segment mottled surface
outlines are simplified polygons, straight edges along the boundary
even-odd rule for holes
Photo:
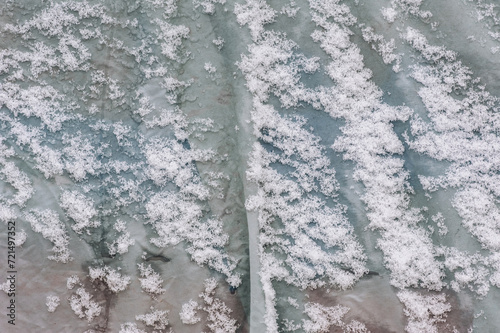
[[[328,0],[267,1],[261,0],[203,0],[37,1],[3,1],[0,8],[0,239],[0,304],[4,310],[13,298],[16,305],[15,327],[4,313],[0,318],[0,332],[293,332],[495,332],[500,331],[500,177],[500,126],[498,94],[500,71],[500,4],[492,0],[446,1],[404,0],[350,1]],[[9,293],[8,264],[16,270],[15,297]],[[17,247],[7,232],[15,224]],[[15,262],[8,262],[8,252],[15,252]]]

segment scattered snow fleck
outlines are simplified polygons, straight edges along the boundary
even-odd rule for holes
[[[159,274],[153,270],[150,264],[146,267],[142,262],[138,266],[140,273],[141,278],[139,278],[140,283],[142,289],[148,293],[153,294],[163,294],[166,290],[162,288],[163,280]]]
[[[382,8],[381,11],[384,18],[387,22],[392,23],[394,22],[398,14],[398,13],[394,8],[390,7],[386,8]]]
[[[64,191],[61,196],[61,200],[60,205],[65,211],[68,217],[72,219],[76,223],[72,225],[72,228],[76,233],[81,234],[84,229],[89,228],[95,228],[101,225],[98,220],[92,220],[97,216],[97,211],[94,207],[93,200],[76,191]]]
[[[200,319],[197,315],[197,311],[203,310],[207,315],[207,328],[213,333],[235,333],[239,326],[236,320],[230,317],[231,309],[227,307],[225,303],[218,298],[215,297],[215,290],[217,287],[217,281],[213,278],[205,280],[205,290],[198,296],[204,301],[204,306],[199,304],[195,301],[191,300],[187,303],[183,304],[180,316],[181,319],[184,324],[194,324],[200,321]]]
[[[341,305],[337,305],[332,307],[327,307],[317,303],[306,303],[304,313],[311,319],[307,320],[303,320],[303,328],[306,333],[325,333],[330,332],[330,327],[340,327],[344,332],[359,333],[369,333],[365,325],[353,319],[350,323],[345,323],[342,319],[350,309],[347,307]]]
[[[59,220],[59,216],[55,211],[48,209],[42,211],[36,210],[32,210],[25,214],[26,221],[30,223],[32,230],[38,233],[41,233],[43,237],[54,244],[52,251],[55,253],[47,258],[59,262],[66,263],[74,259],[70,256],[69,243],[69,238],[64,223]]]
[[[104,282],[109,289],[114,293],[116,293],[125,290],[131,281],[130,277],[124,276],[123,278],[118,271],[107,266],[101,267],[89,267],[89,274],[91,281],[99,280]]]
[[[450,304],[446,302],[446,297],[444,294],[430,295],[423,295],[417,292],[407,290],[403,290],[397,294],[398,297],[405,306],[405,314],[409,319],[406,329],[407,333],[419,333],[423,332],[430,333],[439,333],[435,323],[444,322],[446,319],[447,314],[451,309]]]
[[[147,326],[153,327],[155,329],[162,330],[166,329],[169,323],[167,318],[168,312],[169,311],[164,311],[158,310],[153,307],[151,307],[151,312],[143,315],[138,315],[134,318],[139,321],[142,321]]]
[[[225,41],[221,36],[217,37],[217,39],[212,40],[212,43],[219,49],[217,50],[221,50],[223,48]]]
[[[102,307],[98,305],[98,303],[92,300],[93,296],[86,291],[83,287],[77,289],[75,294],[74,294],[68,299],[70,304],[71,308],[74,312],[79,318],[85,318],[90,323],[95,317],[99,316],[102,310]]]
[[[147,332],[138,328],[136,323],[135,323],[127,322],[129,323],[121,324],[120,327],[119,333],[147,333]]]
[[[213,74],[217,71],[216,67],[214,67],[210,62],[206,62],[208,63],[205,63],[204,68],[209,74]]]
[[[195,301],[191,299],[190,301],[182,305],[182,310],[179,314],[182,322],[185,324],[195,324],[201,320],[201,318],[197,316],[197,311],[200,307],[198,303]]]
[[[60,299],[58,296],[50,295],[52,296],[47,296],[46,300],[46,304],[48,309],[48,312],[54,312],[59,305],[60,303]]]
[[[17,247],[21,247],[25,242],[27,238],[27,235],[23,228],[22,230],[16,231],[15,240],[15,246]]]

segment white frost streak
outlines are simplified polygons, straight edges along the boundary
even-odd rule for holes
[[[9,205],[15,204],[21,207],[25,206],[25,203],[30,199],[34,192],[34,189],[31,181],[26,174],[22,171],[12,162],[3,160],[0,156],[0,165],[2,166],[0,169],[0,179],[3,180],[12,186],[16,191],[11,200],[7,201]]]
[[[55,131],[61,129],[62,123],[70,118],[61,111],[67,109],[62,106],[64,99],[59,92],[52,87],[48,86],[33,86],[21,89],[21,85],[10,83],[0,84],[0,106],[5,106],[16,116],[21,114],[27,117],[38,117],[50,131]]]
[[[394,62],[393,70],[398,73],[401,69],[402,54],[394,54],[394,50],[396,49],[395,40],[393,39],[386,41],[382,34],[376,34],[371,26],[366,28],[362,29],[362,33],[363,39],[371,44],[373,49],[382,56],[384,64],[390,64]]]
[[[404,148],[394,132],[391,122],[407,120],[411,112],[409,109],[392,107],[382,103],[380,99],[382,92],[370,81],[371,72],[363,66],[363,58],[357,46],[349,41],[350,30],[346,27],[355,22],[355,18],[348,12],[348,8],[337,1],[311,0],[311,4],[313,19],[322,30],[317,30],[311,35],[332,58],[332,62],[328,66],[328,73],[336,84],[332,87],[319,89],[318,100],[332,117],[346,119],[346,125],[341,129],[343,134],[334,144],[334,149],[344,152],[344,158],[357,162],[354,176],[364,184],[366,189],[363,199],[366,204],[371,228],[379,231],[383,237],[378,243],[383,252],[385,264],[391,271],[391,283],[398,288],[421,287],[438,290],[443,286],[441,280],[443,273],[431,240],[423,229],[417,225],[423,219],[418,210],[410,209],[408,192],[412,191],[407,179],[408,175],[403,167],[404,159],[393,156],[403,152]]]
[[[155,195],[146,203],[147,216],[160,237],[150,241],[157,246],[162,247],[173,245],[185,240],[189,244],[187,251],[195,262],[200,265],[208,264],[208,266],[226,275],[230,284],[237,287],[241,282],[237,274],[232,273],[236,266],[236,262],[222,250],[229,239],[223,230],[221,221],[217,219],[204,217],[203,208],[200,202],[209,198],[210,193],[207,187],[201,183],[201,179],[197,173],[194,161],[207,161],[213,156],[212,152],[184,148],[182,144],[173,140],[160,141],[154,140],[145,146],[145,153],[148,163],[147,174],[157,184],[161,186],[171,181],[179,188],[179,192],[162,192]]]
[[[268,332],[278,332],[275,293],[272,280],[283,280],[302,289],[332,285],[343,289],[352,286],[366,270],[363,250],[353,234],[353,230],[344,215],[345,206],[332,204],[331,200],[338,188],[333,171],[318,138],[305,129],[306,121],[303,117],[281,116],[272,106],[267,104],[270,94],[274,94],[286,108],[296,106],[300,100],[312,101],[315,95],[301,83],[299,72],[312,73],[319,68],[318,59],[295,54],[296,44],[281,34],[271,31],[264,31],[261,25],[250,29],[255,43],[249,46],[249,55],[243,55],[238,65],[244,74],[248,88],[253,95],[253,109],[251,116],[254,123],[254,133],[263,143],[273,145],[269,151],[260,142],[255,143],[250,157],[247,178],[258,185],[258,193],[247,200],[246,208],[258,212],[260,233],[259,238],[259,253],[261,265],[261,279],[266,305],[265,320]],[[240,6],[236,12],[239,18],[257,16],[263,5],[257,10],[249,4],[245,7]],[[277,162],[292,168],[289,172],[279,171],[270,165]]]
[[[24,124],[11,118],[7,120],[11,123],[11,134],[17,138],[17,144],[22,147],[27,146],[33,152],[35,164],[34,167],[42,172],[47,179],[56,175],[62,175],[64,168],[61,152],[42,143],[43,132],[36,128],[24,125]]]
[[[413,67],[412,77],[424,86],[417,91],[428,111],[429,123],[415,116],[411,124],[413,139],[408,140],[411,148],[438,160],[446,160],[451,162],[444,175],[436,177],[419,177],[426,191],[434,191],[440,188],[458,188],[451,203],[462,219],[462,224],[479,242],[484,249],[489,250],[490,256],[477,256],[464,253],[459,255],[461,265],[456,266],[454,288],[458,291],[458,285],[467,285],[481,295],[485,296],[489,288],[485,282],[489,267],[493,268],[491,284],[499,286],[499,272],[498,259],[500,252],[500,211],[496,205],[500,196],[500,178],[498,174],[500,167],[500,140],[497,134],[500,127],[500,116],[497,111],[498,101],[496,97],[490,95],[479,83],[479,79],[473,79],[471,70],[456,59],[457,54],[440,46],[431,46],[420,32],[412,28],[408,28],[403,36],[408,43],[423,56],[427,63]],[[455,261],[456,252],[448,250],[444,252],[453,256],[445,262]],[[464,95],[457,99],[456,94]]]

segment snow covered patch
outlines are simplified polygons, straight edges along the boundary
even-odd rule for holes
[[[194,324],[201,320],[196,313],[198,311],[202,311],[206,312],[208,324],[207,325],[209,332],[216,333],[235,333],[239,326],[239,325],[235,319],[231,318],[230,313],[233,311],[222,301],[215,297],[215,290],[217,287],[217,281],[213,278],[205,280],[205,290],[199,296],[205,305],[200,305],[195,301],[191,300],[183,305],[180,315],[181,319],[184,324]]]
[[[189,34],[189,28],[185,26],[181,25],[173,25],[166,21],[157,19],[153,22],[159,27],[158,36],[161,41],[162,54],[169,58],[169,59],[178,61],[181,60],[179,53],[182,44],[182,40],[188,38]]]
[[[424,332],[429,333],[439,333],[436,323],[445,322],[447,314],[451,309],[450,304],[446,302],[446,297],[444,294],[430,295],[423,295],[417,292],[405,290],[398,293],[397,295],[400,300],[405,306],[404,312],[408,319],[408,324],[406,327],[406,332],[411,333],[420,333]]]
[[[147,333],[147,332],[138,328],[136,323],[135,323],[127,322],[129,323],[121,324],[120,327],[119,333]]]
[[[203,12],[206,14],[213,15],[215,12],[215,5],[218,4],[224,5],[226,2],[226,0],[193,0],[194,5],[196,10],[200,5],[203,8]]]
[[[116,293],[125,290],[131,281],[130,277],[126,276],[122,276],[118,271],[107,266],[102,267],[89,267],[89,274],[91,281],[99,280],[105,283],[108,288],[114,293]]]
[[[271,7],[263,0],[246,0],[245,4],[236,3],[234,8],[234,12],[236,15],[238,23],[243,26],[248,25],[252,37],[254,41],[258,40],[264,30],[264,25],[274,22],[276,17],[276,11]]]
[[[148,293],[155,295],[163,294],[166,290],[162,288],[163,280],[159,274],[153,270],[150,264],[146,267],[142,262],[138,266],[140,273],[141,278],[139,278],[140,283],[142,289]]]
[[[158,310],[153,307],[151,307],[151,312],[143,315],[138,315],[134,318],[139,321],[143,321],[146,326],[152,327],[155,329],[162,330],[166,329],[169,323],[168,321],[167,314],[168,316],[168,311],[164,311]]]
[[[211,64],[213,63],[208,62],[206,64],[205,62],[204,68],[209,74],[213,74],[216,73],[217,70],[216,67]]]
[[[327,67],[328,74],[335,84],[331,87],[320,87],[317,91],[318,102],[332,117],[345,119],[346,125],[341,128],[342,134],[331,147],[344,154],[344,159],[351,160],[357,164],[353,177],[365,185],[365,194],[361,197],[365,203],[371,228],[380,232],[382,236],[378,244],[384,254],[384,263],[391,271],[391,283],[398,288],[421,287],[438,290],[443,287],[443,276],[442,265],[437,259],[438,255],[428,234],[419,223],[424,220],[419,208],[409,209],[409,193],[411,189],[408,179],[408,173],[404,168],[404,160],[397,155],[404,151],[404,147],[394,131],[392,121],[407,121],[412,111],[406,107],[393,107],[381,102],[382,92],[371,80],[372,72],[363,65],[363,58],[358,47],[349,40],[350,31],[348,27],[354,24],[355,20],[345,5],[341,5],[336,1],[329,2],[318,0],[310,1],[314,20],[320,29],[313,32],[312,36],[331,57],[332,61]]]
[[[92,220],[97,216],[97,211],[94,207],[94,203],[92,199],[86,197],[82,194],[76,191],[64,191],[61,196],[60,205],[65,211],[67,216],[75,222],[72,226],[72,228],[76,233],[81,234],[84,229],[100,227],[100,221],[96,220]]]
[[[354,320],[348,323],[343,322],[343,318],[350,309],[347,307],[341,305],[337,305],[332,307],[327,307],[317,303],[306,303],[304,313],[311,319],[303,320],[302,327],[306,333],[324,333],[331,332],[331,327],[336,327],[342,329],[343,332],[358,333],[369,333],[364,324],[358,321]]]
[[[182,305],[182,310],[179,314],[181,321],[185,324],[195,324],[201,320],[201,318],[197,315],[197,311],[200,307],[200,305],[195,301],[191,299],[190,301]]]
[[[86,291],[83,287],[77,289],[75,294],[74,294],[68,299],[70,304],[71,308],[74,312],[79,318],[85,318],[89,322],[101,314],[102,308],[98,303],[92,300],[93,296]]]
[[[48,209],[42,211],[38,210],[33,210],[25,214],[26,221],[29,222],[34,232],[41,233],[43,237],[54,244],[52,250],[55,254],[50,256],[47,258],[58,262],[66,263],[74,259],[70,256],[69,243],[69,238],[64,223],[59,220],[59,216],[55,211]]]
[[[159,193],[151,198],[151,199],[146,205],[147,215],[154,227],[159,237],[151,239],[152,243],[159,247],[164,247],[170,245],[175,245],[185,240],[189,245],[187,251],[195,262],[200,265],[208,264],[208,266],[226,275],[230,284],[237,287],[240,283],[240,277],[232,272],[236,266],[235,260],[228,256],[223,250],[228,238],[222,228],[222,221],[210,218],[206,219],[202,219],[203,215],[202,206],[197,203],[193,197],[179,193]]]
[[[15,204],[20,207],[24,207],[27,201],[33,196],[34,190],[32,183],[28,176],[22,171],[12,162],[3,161],[0,158],[0,165],[4,165],[0,170],[0,179],[10,184],[16,191],[16,192],[12,199],[8,201],[9,205]]]
[[[14,242],[16,247],[21,247],[25,242],[27,238],[27,235],[23,228],[22,230],[16,231],[15,239]]]

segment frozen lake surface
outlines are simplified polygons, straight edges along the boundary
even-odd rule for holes
[[[0,332],[116,332],[123,333],[166,332],[307,332],[385,333],[500,332],[500,3],[495,0],[351,0],[199,0],[7,1],[0,3],[0,271]]]

